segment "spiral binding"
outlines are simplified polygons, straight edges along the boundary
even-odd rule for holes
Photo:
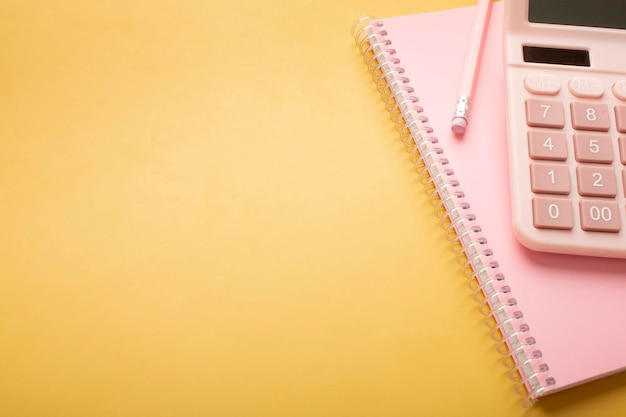
[[[549,374],[549,366],[545,363],[522,313],[502,272],[476,219],[455,175],[435,137],[417,97],[389,39],[383,23],[370,16],[363,16],[352,26],[352,34],[395,126],[433,206],[447,237],[457,254],[457,260],[460,264],[486,323],[491,329],[491,335],[497,343],[497,350],[504,356],[502,361],[509,369],[509,377],[516,383],[515,391],[524,397],[523,405],[528,408],[540,398],[545,390],[557,382]]]

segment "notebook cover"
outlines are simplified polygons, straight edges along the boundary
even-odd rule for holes
[[[623,330],[626,317],[626,260],[561,255],[533,252],[520,245],[513,234],[509,191],[504,97],[505,99],[502,47],[503,2],[495,2],[493,9],[468,129],[462,139],[451,134],[450,124],[468,40],[475,12],[475,7],[382,19],[383,27],[400,63],[423,108],[452,168],[485,236],[521,310],[552,377],[557,383],[542,394],[553,392],[626,369],[626,334]]]

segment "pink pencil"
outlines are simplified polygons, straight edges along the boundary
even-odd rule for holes
[[[478,8],[470,44],[467,53],[460,85],[459,97],[456,106],[451,128],[454,133],[458,135],[463,135],[467,127],[471,104],[479,67],[492,4],[492,0],[478,0]]]

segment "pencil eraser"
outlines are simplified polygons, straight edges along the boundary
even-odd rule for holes
[[[452,127],[451,125],[452,130],[455,134],[460,135],[464,134],[465,131],[467,126],[467,121],[465,118],[459,117],[454,117],[452,120]]]

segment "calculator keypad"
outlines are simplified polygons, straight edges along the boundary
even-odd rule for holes
[[[626,214],[626,208],[619,203],[617,197],[626,197],[626,80],[616,80],[608,91],[600,79],[589,77],[573,77],[565,81],[553,75],[531,74],[524,79],[524,87],[529,96],[525,101],[528,149],[528,154],[531,161],[529,166],[533,226],[538,229],[572,230],[577,229],[592,233],[619,233],[622,228],[622,220]],[[624,105],[611,105],[604,99],[607,93],[615,99],[625,101]],[[561,89],[562,84],[568,88]]]

